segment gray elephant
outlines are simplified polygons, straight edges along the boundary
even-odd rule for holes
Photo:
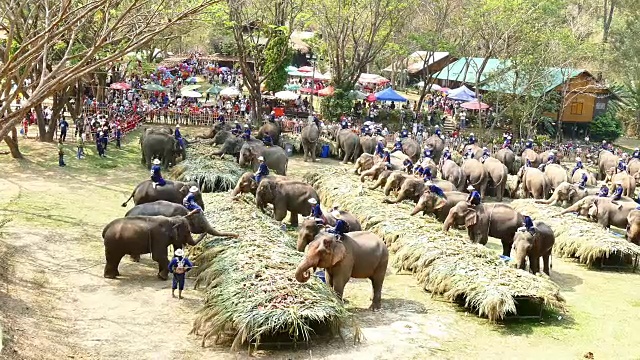
[[[172,244],[175,249],[181,248],[185,245],[197,245],[191,236],[188,222],[184,217],[146,216],[134,216],[114,220],[103,228],[102,236],[104,240],[106,264],[104,270],[104,278],[115,278],[120,275],[118,268],[121,259],[126,255],[139,258],[141,254],[151,253],[152,259],[158,263],[158,277],[165,281],[168,277],[168,257],[167,247]]]
[[[260,127],[256,136],[257,139],[261,140],[265,137],[263,136],[268,133],[272,139],[274,145],[280,145],[280,136],[282,131],[281,126],[278,122],[267,122]]]
[[[133,199],[135,205],[154,202],[159,200],[163,200],[178,204],[182,204],[189,191],[192,186],[198,187],[196,183],[192,182],[188,183],[184,182],[166,180],[166,184],[163,186],[158,186],[154,188],[152,180],[144,180],[135,187],[130,196],[122,205],[122,207],[126,207],[129,200]],[[195,201],[203,210],[205,209],[200,190],[195,195]]]
[[[526,258],[528,257],[529,261],[529,265],[531,273],[536,274],[540,272],[540,257],[542,257],[544,265],[543,271],[546,275],[550,275],[552,249],[555,242],[555,236],[553,231],[546,223],[539,221],[534,221],[534,235],[524,229],[516,232],[513,241],[514,258],[517,268],[522,270],[526,270]]]
[[[217,156],[224,157],[224,155],[230,155],[234,157],[239,163],[240,152],[242,148],[246,141],[240,137],[233,136],[228,138],[227,138],[219,150],[213,151],[210,156]],[[263,143],[259,140],[251,139],[248,143],[261,144]]]
[[[627,218],[626,239],[633,244],[640,245],[640,210],[635,209],[629,212]]]
[[[633,158],[628,162],[627,167],[627,172],[631,175],[633,176],[637,174],[640,170],[640,159],[634,158]]]
[[[432,159],[437,163],[439,162],[444,148],[444,140],[439,136],[435,134],[430,135],[425,141],[425,146],[427,146],[431,148],[432,152]]]
[[[489,179],[488,184],[493,188],[495,192],[496,200],[501,202],[506,188],[507,179],[508,175],[508,169],[503,163],[498,160],[494,158],[489,157],[484,161],[483,166]]]
[[[393,204],[398,203],[404,200],[410,200],[417,203],[420,197],[425,189],[425,183],[423,179],[410,176],[403,181],[401,186],[395,199],[391,199],[387,198],[383,199],[383,202]]]
[[[378,176],[376,181],[373,185],[369,186],[369,189],[372,190],[379,188],[379,187],[384,188],[387,180],[393,172],[394,171],[388,170],[383,170]]]
[[[468,145],[464,146],[462,154],[463,157],[465,157],[470,148],[474,156],[472,157],[477,160],[482,159],[482,155],[484,151],[481,147],[475,144],[471,144],[473,145]]]
[[[590,211],[592,211],[592,206],[596,200],[601,199],[608,199],[610,198],[600,197],[596,195],[588,195],[562,211],[559,215],[570,213],[576,213],[581,216],[592,218]],[[616,201],[619,204],[624,203],[629,205],[630,207],[637,206],[634,200],[628,197],[623,196],[620,200]],[[593,211],[598,210],[594,209]]]
[[[535,167],[536,168],[541,164],[539,156],[534,150],[530,149],[526,149],[522,152],[521,159],[521,163],[522,167],[527,165],[527,160],[529,160],[530,164],[531,167]],[[545,161],[546,163],[546,158]]]
[[[386,273],[389,256],[385,243],[375,234],[365,231],[358,231],[345,234],[340,242],[332,234],[321,232],[308,246],[305,257],[296,269],[295,276],[298,282],[307,282],[311,276],[307,272],[312,268],[322,268],[326,269],[325,275],[327,284],[335,291],[338,297],[342,298],[345,285],[350,278],[365,278],[371,280],[373,289],[372,303],[369,309],[381,309],[381,291]]]
[[[389,196],[392,190],[393,191],[399,190],[404,182],[405,181],[410,178],[416,178],[405,173],[397,171],[393,171],[389,176],[386,181],[385,186],[383,191],[385,196]]]
[[[604,180],[611,184],[610,191],[613,192],[616,184],[621,181],[623,190],[623,196],[633,197],[635,194],[636,181],[633,176],[629,175],[627,172],[623,172],[615,174],[611,174],[611,170]]]
[[[258,158],[262,156],[268,168],[279,175],[286,175],[288,163],[288,158],[286,152],[280,146],[266,146],[261,142],[250,141],[244,143],[240,151],[239,161],[239,165],[244,166],[250,166],[256,172],[260,164]]]
[[[465,177],[466,183],[474,187],[478,191],[480,192],[482,198],[485,198],[486,188],[487,182],[489,177],[486,170],[481,162],[475,159],[465,159],[462,165],[462,170]]]
[[[536,200],[536,203],[548,204],[553,206],[560,202],[562,206],[571,205],[584,198],[590,195],[597,195],[599,192],[599,188],[588,186],[582,189],[576,184],[572,184],[568,182],[563,182],[557,186],[549,199],[545,200]]]
[[[223,123],[217,122],[212,127],[207,133],[199,135],[196,136],[195,139],[214,139],[218,133],[222,131],[227,131],[230,135],[231,127],[227,123]]]
[[[599,198],[594,199],[589,210],[589,216],[597,221],[600,225],[606,229],[609,229],[612,225],[622,229],[626,229],[628,224],[627,219],[630,212],[636,209],[638,205],[634,202],[622,201],[617,201],[614,203],[611,198],[597,197]]]
[[[268,204],[272,204],[274,211],[274,217],[276,221],[282,221],[290,211],[290,222],[292,226],[298,226],[298,214],[305,216],[311,215],[311,204],[307,201],[312,198],[319,202],[319,197],[315,189],[310,185],[303,182],[290,180],[268,179],[264,178],[260,183],[256,191],[256,205],[262,212],[266,212],[266,208]]]
[[[444,191],[444,198],[439,197],[438,195],[428,190],[425,190],[419,199],[411,214],[412,216],[420,212],[424,215],[429,214],[434,214],[439,221],[444,222],[451,208],[461,201],[466,201],[468,194],[456,191]]]
[[[518,179],[516,185],[516,190],[521,184],[525,199],[530,195],[535,199],[546,199],[550,192],[551,186],[550,181],[544,173],[537,168],[533,167],[523,167],[518,171],[517,175]],[[515,198],[515,193],[511,195]]]
[[[314,218],[306,218],[302,223],[299,229],[297,243],[296,247],[298,251],[304,252],[307,245],[314,240],[314,238],[322,231],[322,226],[317,224]],[[357,231],[361,231],[361,225],[357,219],[351,214],[344,211],[340,211],[341,217],[348,225],[348,232]],[[327,221],[327,226],[335,226],[336,220],[330,213],[325,216]]]
[[[585,169],[576,169],[571,178],[571,182],[574,183],[580,183],[582,179],[582,175],[585,174],[587,175],[587,180],[586,185],[594,186],[597,184],[596,177],[590,172]]]
[[[550,179],[550,185],[552,190],[564,182],[568,182],[569,179],[567,171],[561,165],[555,164],[550,164],[545,166],[544,171],[545,175]]]
[[[387,170],[387,168],[383,162],[379,162],[374,165],[369,169],[365,171],[362,172],[360,176],[360,182],[364,182],[367,177],[368,177],[373,181],[377,180],[380,174],[386,170]]]
[[[240,194],[249,193],[256,195],[256,191],[258,187],[258,184],[255,180],[255,174],[252,172],[245,172],[239,179],[236,185],[231,194],[232,197],[235,198]],[[275,175],[268,175],[262,179],[279,180],[288,180],[285,176]]]
[[[216,145],[222,145],[229,139],[233,137],[235,137],[230,131],[224,130],[216,133],[213,138],[213,144]]]
[[[549,151],[545,151],[538,155],[538,160],[540,164],[544,164],[548,161],[551,150],[547,150]],[[553,164],[560,164],[564,156],[562,153],[554,150],[555,152],[554,160]]]
[[[612,153],[606,150],[600,150],[598,153],[598,165],[600,180],[604,180],[606,177],[609,170],[613,168],[616,169],[618,161],[618,157]]]
[[[338,129],[335,135],[336,143],[337,141],[338,157],[343,157],[342,163],[353,162],[355,163],[360,154],[359,153],[360,145],[359,138],[354,132],[349,129]]]
[[[156,129],[147,129],[140,135],[141,157],[141,163],[146,164],[147,168],[151,169],[153,159],[156,158],[161,159],[163,168],[167,169],[176,163],[176,158],[180,155],[184,159],[186,159],[186,151],[171,134],[167,134],[163,131],[160,131]]]
[[[502,148],[495,154],[495,158],[502,162],[507,168],[510,174],[515,175],[518,169],[515,166],[515,153],[511,149],[507,148]]]
[[[421,150],[420,146],[416,140],[408,138],[402,139],[402,152],[410,158],[412,162],[416,163],[420,158],[421,154]]]
[[[470,240],[475,243],[486,245],[489,236],[497,238],[501,240],[503,247],[503,256],[510,256],[513,239],[516,232],[523,224],[523,216],[508,205],[500,203],[480,204],[473,207],[468,205],[466,201],[461,201],[450,209],[449,213],[443,224],[443,229],[446,233],[452,225],[457,224],[459,220],[463,220],[467,229]]]
[[[361,173],[370,169],[374,166],[376,160],[374,155],[367,153],[363,153],[358,158],[354,164],[353,173],[359,176]],[[385,166],[381,163],[377,163],[381,166]]]
[[[378,139],[374,137],[368,136],[361,136],[360,135],[359,140],[361,147],[361,153],[364,154],[371,154],[371,155],[375,154],[375,150],[377,146]],[[386,147],[386,141],[382,140],[385,144]]]
[[[301,140],[304,153],[304,162],[308,161],[308,157],[311,157],[311,161],[315,163],[316,157],[316,150],[319,138],[319,130],[317,126],[314,122],[310,122],[301,130]]]

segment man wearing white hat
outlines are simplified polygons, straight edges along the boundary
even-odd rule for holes
[[[475,206],[481,203],[481,196],[480,194],[473,186],[469,185],[467,189],[470,193],[466,201],[468,205]]]
[[[234,125],[234,129],[232,129],[232,134],[236,136],[238,136],[242,134],[242,127],[237,120],[236,122],[235,120]]]
[[[533,144],[534,146],[533,139],[529,138],[525,143],[525,148],[528,149],[533,149]]]
[[[468,140],[468,145],[472,145],[476,143],[477,140],[474,134],[475,133],[470,133]]]
[[[571,176],[573,176],[575,172],[579,169],[583,169],[584,167],[580,157],[576,157],[576,164],[571,173]]]
[[[615,182],[615,188],[611,197],[613,201],[615,201],[620,200],[623,194],[624,189],[623,188],[623,182],[620,180],[619,180]]]
[[[251,137],[251,129],[249,125],[247,124],[245,124],[244,127],[244,132],[242,136],[243,139],[247,141],[249,141]]]
[[[151,180],[153,183],[153,187],[155,188],[158,186],[164,186],[166,183],[161,174],[161,168],[160,166],[161,162],[158,158],[153,160],[153,165],[150,172],[151,174]]]
[[[640,148],[638,147],[637,146],[634,150],[634,151],[631,158],[634,159],[639,159],[640,161]]]
[[[622,172],[626,172],[627,170],[627,165],[624,158],[620,156],[619,161],[616,169],[616,173]]]
[[[490,153],[487,147],[483,147],[483,153],[480,160],[481,160],[482,163],[484,163],[486,159],[490,157]]]
[[[400,138],[402,138],[403,139],[408,137],[409,133],[406,126],[404,126],[403,125],[402,130],[400,133]]]
[[[188,215],[189,215],[202,211],[202,209],[199,204],[195,201],[196,199],[196,195],[199,191],[198,187],[194,186],[193,186],[189,189],[189,193],[188,193],[183,200],[183,207],[184,205],[186,209],[191,211]]]
[[[336,238],[338,241],[342,241],[342,239],[345,233],[349,231],[348,226],[348,224],[342,218],[340,211],[336,210],[335,210],[331,212],[331,215],[336,219],[336,223],[334,227],[327,230],[330,233],[335,234]]]
[[[400,137],[396,137],[393,150],[390,152],[393,153],[397,151],[403,152],[402,142]]]
[[[179,293],[178,297],[182,300],[182,291],[184,290],[185,280],[185,276],[186,272],[190,271],[193,266],[191,262],[184,255],[184,249],[176,249],[174,252],[174,256],[170,263],[168,267],[169,272],[173,273],[172,290],[172,297],[175,297],[175,290],[178,289]]]
[[[324,225],[326,224],[326,220],[325,216],[324,216],[320,205],[317,200],[318,199],[312,198],[308,199],[308,201],[311,205],[311,212],[310,217],[314,218],[315,222],[319,225]]]
[[[264,158],[265,157],[262,156],[258,157],[259,165],[258,170],[255,174],[254,178],[257,183],[259,184],[262,178],[268,175],[269,175],[269,170],[266,164],[265,163]]]

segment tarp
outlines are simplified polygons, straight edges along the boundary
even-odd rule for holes
[[[475,94],[476,93],[469,89],[465,86],[463,85],[460,87],[455,89],[451,89],[448,93],[448,98],[450,99],[468,102],[476,99]]]
[[[375,93],[375,96],[376,100],[381,101],[390,101],[405,102],[408,100],[407,99],[403,97],[392,89],[393,88],[387,88],[377,93]]]

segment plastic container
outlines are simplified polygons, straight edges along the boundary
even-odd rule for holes
[[[324,144],[322,147],[321,156],[321,158],[328,158],[330,153],[330,146],[328,144]]]
[[[316,276],[324,283],[326,283],[325,273],[324,270],[318,270],[317,272],[316,270],[315,276]]]
[[[288,157],[291,157],[293,154],[293,145],[290,143],[285,143],[284,145],[284,149]]]

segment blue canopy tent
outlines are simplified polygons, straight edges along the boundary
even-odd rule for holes
[[[454,100],[464,101],[466,102],[471,101],[476,99],[475,94],[476,93],[466,87],[467,86],[462,85],[461,87],[454,89],[450,90],[447,97]]]
[[[376,100],[379,101],[390,101],[405,102],[408,100],[407,99],[403,97],[392,89],[393,88],[388,88],[376,93],[375,94]]]

